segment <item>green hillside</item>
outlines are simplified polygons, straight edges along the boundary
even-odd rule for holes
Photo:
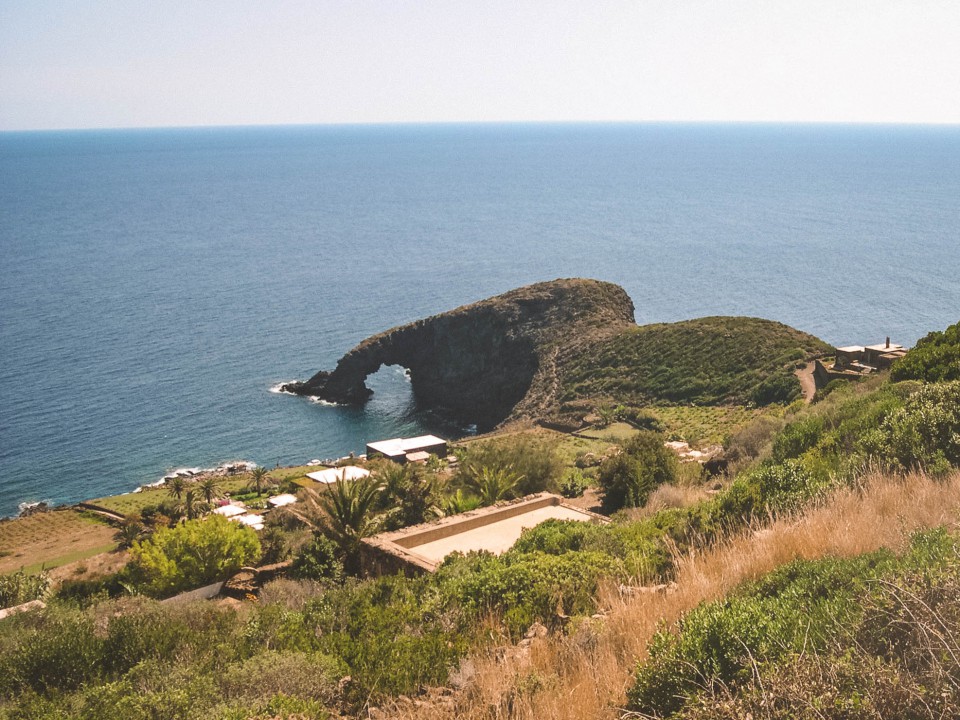
[[[654,324],[632,328],[597,346],[594,352],[581,356],[570,363],[563,379],[562,400],[608,397],[619,402],[651,403],[735,404],[787,402],[799,396],[800,386],[794,374],[795,369],[811,358],[831,353],[833,348],[815,337],[778,322],[747,317],[709,317],[668,324]]]

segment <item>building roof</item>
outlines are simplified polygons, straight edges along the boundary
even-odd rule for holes
[[[245,508],[232,504],[228,504],[214,509],[212,512],[229,518],[232,517],[242,515],[247,512]]]
[[[890,352],[888,351],[900,350],[904,349],[902,345],[891,343],[888,345],[884,343],[868,346],[866,348],[867,350],[878,351],[882,352],[885,351]]]
[[[232,521],[238,522],[257,530],[262,529],[264,525],[264,520],[261,515],[253,514],[245,514],[229,518]]]
[[[432,435],[427,435],[411,438],[396,438],[369,443],[366,447],[389,457],[404,456],[409,453],[418,451],[424,448],[446,444],[446,440]]]
[[[274,507],[282,507],[287,505],[296,503],[297,499],[295,495],[287,493],[268,498],[268,503]]]
[[[330,468],[320,471],[311,472],[306,474],[307,477],[319,483],[330,484],[334,483],[339,479],[346,481],[351,481],[370,475],[369,471],[360,467],[351,465],[337,468]]]
[[[845,347],[839,347],[835,349],[839,352],[850,353],[857,353],[862,352],[866,349],[862,346],[847,346]]]

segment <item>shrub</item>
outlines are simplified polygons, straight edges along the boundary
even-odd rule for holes
[[[819,441],[824,431],[824,421],[822,417],[815,415],[811,415],[796,421],[786,426],[778,435],[773,444],[773,457],[775,461],[780,462],[786,459],[797,458],[807,450],[815,446]]]
[[[311,542],[304,545],[296,555],[291,568],[291,574],[294,578],[312,580],[331,580],[335,582],[342,582],[344,575],[344,567],[338,556],[338,549],[335,543],[319,533],[315,533]]]
[[[43,598],[49,590],[50,580],[47,574],[43,572],[36,574],[26,574],[22,569],[16,572],[0,576],[0,609],[19,605],[34,600]]]
[[[347,672],[347,668],[336,659],[319,653],[288,652],[266,651],[231,667],[219,680],[220,689],[227,698],[252,700],[266,696],[270,697],[278,694],[322,701],[330,703],[336,699],[338,692],[338,682]]]
[[[574,468],[569,471],[561,482],[559,487],[561,495],[567,498],[572,498],[581,497],[586,489],[589,485],[589,480],[580,469]]]
[[[893,365],[890,376],[897,381],[911,379],[929,382],[939,382],[960,380],[960,321],[941,332],[931,332],[919,341],[915,347]]]
[[[675,480],[677,460],[671,451],[664,447],[662,436],[648,431],[641,431],[629,440],[623,448],[623,452],[604,461],[599,470],[598,481],[603,494],[603,505],[606,511],[616,510],[622,507],[639,507],[643,505],[652,490],[660,484]]]
[[[172,594],[181,590],[198,587],[225,578],[243,566],[255,562],[260,554],[260,544],[255,531],[215,514],[203,519],[185,522],[172,528],[162,528],[146,540],[134,543],[131,552],[130,576],[146,594],[157,596]]]
[[[76,609],[52,607],[29,618],[17,619],[18,627],[5,626],[4,631],[18,630],[12,642],[0,656],[0,688],[11,691],[29,688],[41,693],[57,690],[73,690],[99,676],[104,655],[103,641],[95,631],[93,620],[89,614]]]
[[[872,436],[873,444],[871,448],[875,454],[892,460],[905,468],[921,467],[933,471],[944,470],[951,465],[960,465],[960,381],[927,385],[909,397],[903,407],[890,415],[883,424],[879,434]]]
[[[522,477],[515,488],[515,495],[520,496],[544,491],[555,488],[564,470],[563,462],[557,454],[555,442],[522,434],[507,438],[475,443],[469,448],[457,473],[456,484],[469,486],[470,479],[478,475],[483,468],[506,471]]]
[[[793,651],[815,651],[844,624],[857,617],[860,598],[871,579],[890,566],[889,553],[877,553],[849,560],[796,561],[772,573],[755,585],[747,586],[727,599],[703,605],[690,612],[678,623],[676,634],[663,630],[654,637],[649,648],[649,659],[638,666],[633,686],[628,693],[630,709],[658,717],[668,716],[678,711],[700,690],[719,683],[729,686],[749,679],[753,661],[773,661]]]
[[[795,399],[800,393],[799,381],[791,374],[781,373],[772,376],[761,382],[753,391],[750,399],[757,405],[762,406],[777,403],[786,404]]]
[[[620,564],[607,554],[596,552],[579,552],[554,555],[537,552],[508,553],[502,559],[485,553],[450,558],[439,568],[437,580],[446,601],[462,608],[469,616],[480,617],[492,612],[501,611],[506,628],[516,637],[536,621],[554,623],[560,614],[590,614],[595,611],[594,599],[600,577],[619,575]]]

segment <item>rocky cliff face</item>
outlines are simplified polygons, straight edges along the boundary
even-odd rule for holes
[[[287,384],[285,390],[344,404],[362,404],[373,393],[365,386],[365,378],[383,365],[399,365],[409,369],[414,396],[421,407],[435,409],[464,423],[475,423],[482,432],[508,420],[541,417],[556,404],[564,365],[599,343],[634,325],[634,305],[621,287],[596,280],[565,279],[531,285],[489,299],[383,332],[360,343],[341,358],[333,372],[321,371],[305,382]]]

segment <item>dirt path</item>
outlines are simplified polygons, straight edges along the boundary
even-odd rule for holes
[[[795,373],[800,382],[805,401],[808,404],[812,402],[816,391],[816,384],[813,374],[815,366],[815,362],[809,362],[804,368],[796,371]]]

